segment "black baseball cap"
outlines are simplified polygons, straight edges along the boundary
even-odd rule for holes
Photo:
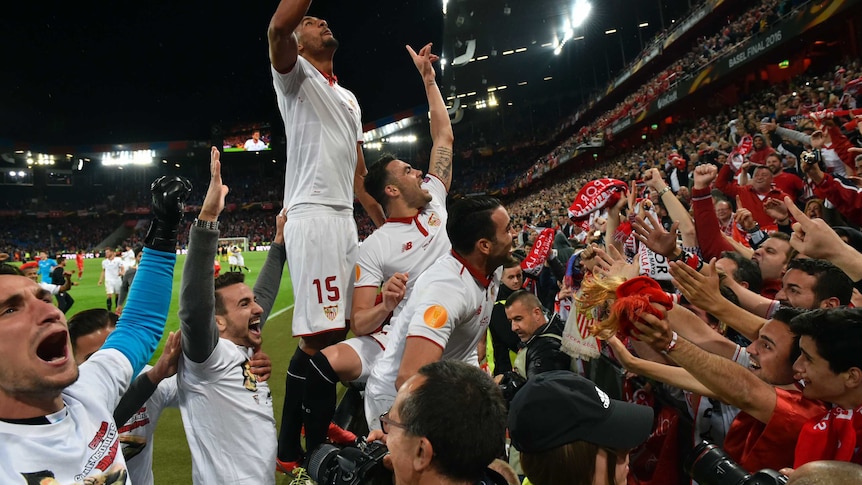
[[[649,407],[612,399],[594,383],[570,371],[549,371],[531,378],[515,396],[510,405],[508,423],[512,444],[521,452],[533,453],[546,451],[576,441],[584,441],[618,450],[628,450],[636,447],[649,437],[653,424],[653,410]]]

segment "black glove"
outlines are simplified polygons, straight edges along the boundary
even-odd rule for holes
[[[182,220],[184,203],[188,197],[192,188],[191,183],[183,177],[177,176],[162,176],[154,181],[151,186],[152,198],[152,206],[154,217],[144,241],[144,246],[153,249],[166,252],[172,252],[176,250],[178,231],[178,224]]]

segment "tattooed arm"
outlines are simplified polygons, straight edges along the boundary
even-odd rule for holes
[[[406,46],[423,80],[429,105],[430,121],[430,129],[433,142],[428,174],[438,177],[443,183],[448,192],[452,180],[453,133],[450,119],[441,93],[436,83],[436,73],[432,65],[439,57],[431,53],[431,43],[421,48],[418,54],[409,46]]]

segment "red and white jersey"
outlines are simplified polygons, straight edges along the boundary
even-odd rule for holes
[[[393,319],[389,335],[389,341],[383,356],[373,368],[366,388],[373,400],[383,396],[394,398],[396,394],[395,384],[406,343],[406,338],[424,338],[439,346],[443,351],[441,359],[459,360],[478,366],[477,345],[485,336],[499,287],[502,268],[498,268],[490,277],[478,274],[453,252],[438,260],[417,279],[414,292],[397,319]]]
[[[192,458],[192,478],[195,485],[221,483],[256,485],[276,484],[272,465],[276,457],[277,440],[271,393],[267,383],[259,381],[251,371],[249,360],[253,350],[235,344],[221,337],[211,355],[202,363],[193,362],[184,355],[180,357],[177,378],[179,405]],[[225,459],[241,449],[243,459]]]
[[[113,418],[113,411],[131,381],[132,369],[128,359],[117,349],[104,349],[98,351],[79,367],[79,379],[62,392],[64,409],[46,417],[49,424],[18,424],[0,421],[0,440],[3,444],[3,451],[0,455],[0,484],[57,483],[62,484],[95,483],[125,483],[128,473],[120,446],[119,433]]]
[[[372,233],[360,246],[356,272],[357,277],[355,287],[378,287],[396,272],[409,273],[405,297],[393,311],[393,319],[399,314],[410,297],[415,283],[419,276],[436,261],[450,252],[451,246],[445,229],[448,215],[445,204],[446,190],[442,182],[434,175],[426,177],[421,186],[432,195],[432,200],[415,217],[398,219],[387,219],[386,223]]]
[[[361,113],[357,99],[351,92],[339,86],[335,78],[328,79],[309,62],[300,56],[292,70],[284,75],[271,68],[278,106],[283,118],[286,131],[286,151],[287,155],[284,200],[284,207],[289,210],[299,204],[314,204],[353,209],[354,196],[354,176],[357,163],[357,143],[362,140]]]

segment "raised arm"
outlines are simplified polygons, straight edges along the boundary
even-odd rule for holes
[[[689,213],[675,195],[671,192],[659,173],[658,169],[653,168],[644,173],[644,182],[653,189],[660,195],[660,199],[664,204],[671,219],[679,224],[678,229],[681,233],[683,246],[691,248],[698,246],[694,223]]]
[[[607,341],[613,350],[616,357],[625,370],[652,379],[710,398],[717,398],[714,393],[683,368],[646,360],[632,355],[617,337],[613,337]]]
[[[644,312],[634,324],[638,331],[639,339],[649,344],[656,351],[666,351],[667,355],[713,392],[717,398],[747,413],[762,423],[768,423],[776,406],[777,398],[775,388],[735,362],[706,351],[682,337],[678,338],[674,345],[672,332],[667,321]]]
[[[357,143],[357,163],[354,178],[354,191],[360,203],[377,228],[381,226],[385,223],[385,215],[382,208],[372,196],[366,192],[364,185],[364,178],[367,174],[367,170],[363,150],[362,152],[361,143]]]
[[[217,226],[218,217],[223,209],[228,187],[222,184],[220,169],[220,154],[217,148],[211,147],[211,179],[206,196],[196,222],[190,230],[187,259],[184,265],[180,292],[179,315],[182,331],[182,349],[185,356],[194,362],[200,363],[205,361],[211,354],[218,342],[219,335],[215,320],[215,298],[213,261],[217,252],[219,229],[204,227],[209,223]]]
[[[275,70],[281,73],[290,72],[296,63],[298,54],[298,47],[294,32],[302,20],[311,4],[311,0],[281,0],[270,22],[268,29],[269,54],[271,63]]]
[[[767,320],[735,305],[720,294],[719,281],[715,266],[715,258],[708,265],[704,265],[701,274],[686,265],[674,262],[670,263],[670,270],[674,283],[688,301],[711,314],[749,339],[753,341],[758,338],[760,329]]]
[[[149,399],[163,380],[176,374],[180,350],[180,332],[170,332],[161,355],[155,365],[146,372],[140,373],[122,397],[114,410],[114,419],[116,423],[121,424],[126,423]]]
[[[131,364],[133,375],[137,375],[153,354],[162,335],[171,300],[174,268],[176,260],[177,227],[182,218],[183,205],[192,187],[186,179],[179,177],[161,177],[151,185],[154,218],[144,240],[144,252],[136,276],[138,283],[131,288],[123,313],[119,320],[115,331],[110,334],[102,348],[114,348],[124,354]]]
[[[429,106],[430,126],[432,141],[432,149],[429,166],[428,174],[438,177],[443,183],[447,191],[451,187],[454,136],[448,112],[436,81],[436,73],[431,63],[438,61],[438,56],[431,53],[432,44],[430,43],[421,48],[418,54],[408,45],[406,47],[423,81]]]
[[[287,219],[286,209],[282,209],[276,216],[276,233],[265,262],[255,283],[253,290],[257,302],[263,310],[260,321],[261,330],[265,324],[273,306],[279,290],[286,258],[286,252],[284,241],[283,229]]]

